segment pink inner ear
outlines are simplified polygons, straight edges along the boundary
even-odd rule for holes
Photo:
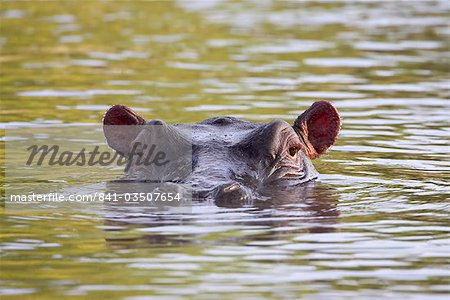
[[[303,133],[314,148],[315,151],[310,151],[310,155],[312,159],[322,154],[330,147],[334,144],[339,133],[341,122],[339,114],[334,106],[329,101],[319,101],[314,103],[311,107],[298,117],[293,125]]]
[[[142,126],[112,126],[115,125],[145,125],[145,120],[129,108],[122,105],[113,105],[106,113],[103,120],[103,129],[108,145],[120,153],[125,155],[129,152],[132,142],[136,137]]]
[[[114,105],[107,111],[104,117],[103,122],[104,125],[141,125],[145,124],[145,120],[136,113],[126,106],[122,105]]]

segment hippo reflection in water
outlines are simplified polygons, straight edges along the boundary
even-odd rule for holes
[[[192,124],[167,124],[160,120],[147,121],[129,108],[122,105],[114,105],[106,112],[103,122],[104,135],[110,147],[130,159],[130,153],[142,155],[155,149],[141,145],[155,145],[166,154],[170,163],[163,166],[136,164],[131,164],[124,178],[131,180],[167,182],[189,185],[197,199],[213,199],[218,203],[225,201],[237,202],[262,195],[267,191],[293,189],[316,178],[318,174],[311,161],[327,151],[335,142],[341,126],[340,116],[335,107],[328,101],[318,101],[299,116],[292,125],[282,120],[276,120],[266,123],[251,122],[232,117],[216,117]]]

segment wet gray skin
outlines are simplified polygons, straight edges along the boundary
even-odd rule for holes
[[[109,145],[132,162],[124,177],[130,180],[184,184],[192,189],[195,199],[212,199],[218,204],[237,205],[249,199],[264,198],[265,194],[280,190],[293,189],[316,178],[318,174],[311,161],[324,153],[335,143],[341,124],[339,115],[335,107],[327,101],[317,101],[296,119],[292,125],[282,120],[276,120],[266,123],[251,122],[232,117],[216,117],[192,124],[168,124],[160,120],[147,121],[129,108],[122,105],[115,105],[106,112],[103,122],[104,133]],[[164,153],[164,158],[149,164],[137,161],[145,156],[154,158],[157,151]]]

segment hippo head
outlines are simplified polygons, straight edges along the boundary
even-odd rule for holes
[[[231,198],[239,200],[251,197],[261,191],[287,187],[295,187],[316,178],[317,174],[311,161],[327,151],[335,142],[341,126],[340,117],[335,107],[328,101],[318,101],[296,118],[292,125],[282,120],[276,120],[266,123],[251,122],[232,117],[216,117],[192,124],[168,124],[160,120],[147,121],[129,108],[122,105],[115,105],[106,112],[103,122],[104,133],[108,144],[118,152],[132,160],[135,155],[141,156],[156,147],[166,154],[162,160],[169,164],[164,165],[131,165],[125,177],[136,180],[149,180],[165,182],[188,183],[199,197],[211,197],[217,200]],[[151,144],[153,147],[142,146]]]

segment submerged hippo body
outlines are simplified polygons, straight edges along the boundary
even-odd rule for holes
[[[146,180],[164,182],[186,183],[191,186],[196,198],[211,198],[217,201],[240,201],[257,196],[267,190],[293,188],[316,178],[318,174],[311,161],[322,154],[335,143],[341,124],[338,112],[331,103],[324,101],[314,102],[311,107],[299,116],[292,125],[282,120],[275,120],[268,123],[255,123],[232,117],[216,117],[192,124],[179,124],[171,125],[159,120],[152,120],[148,122],[126,106],[115,105],[106,112],[103,122],[105,136],[109,145],[118,152],[130,158],[130,154],[144,155],[150,147],[141,148],[143,144],[155,144],[167,154],[169,164],[161,167],[150,165],[132,165],[124,177],[131,180]]]

